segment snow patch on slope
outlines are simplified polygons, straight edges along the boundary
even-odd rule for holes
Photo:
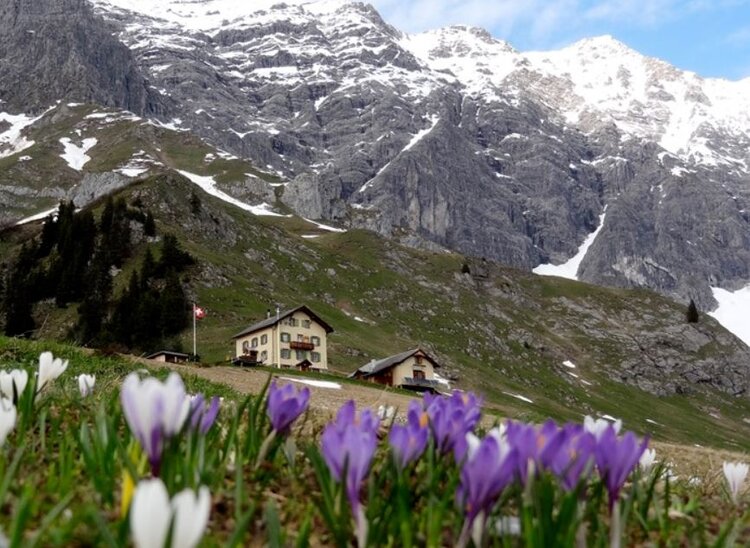
[[[540,265],[533,269],[532,272],[539,275],[548,276],[555,276],[574,280],[578,280],[577,273],[581,263],[604,225],[607,207],[605,206],[603,213],[599,216],[599,224],[595,231],[589,234],[580,247],[577,253],[565,263],[558,265],[546,264]]]
[[[247,204],[235,198],[216,188],[216,183],[213,177],[209,176],[202,176],[185,171],[178,170],[179,173],[201,188],[207,193],[217,198],[258,216],[282,216],[271,210],[271,206],[267,203],[263,203],[257,206]]]
[[[714,297],[719,303],[718,307],[713,311],[708,314],[713,317],[727,329],[749,346],[750,346],[750,284],[746,287],[734,292],[731,292],[721,288],[713,287],[711,289]]]
[[[0,133],[0,158],[11,156],[29,148],[34,145],[34,141],[28,139],[22,135],[22,130],[37,121],[41,117],[33,118],[23,114],[13,115],[8,113],[0,112],[0,125],[5,122],[11,126]]]
[[[41,212],[31,216],[25,218],[21,220],[16,223],[17,226],[44,219],[48,216],[57,212],[58,210],[58,206]]]
[[[81,146],[77,145],[70,140],[71,139],[66,137],[60,139],[60,143],[64,145],[64,152],[59,156],[65,160],[69,167],[80,172],[85,165],[92,158],[86,154],[91,148],[97,144],[98,140],[95,138],[87,138],[83,140]]]

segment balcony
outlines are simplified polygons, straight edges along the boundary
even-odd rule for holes
[[[434,392],[439,391],[440,384],[437,380],[424,379],[407,377],[403,379],[401,386],[403,388],[420,391],[429,391]]]
[[[299,350],[310,351],[314,350],[315,346],[313,343],[309,342],[296,341],[292,341],[289,343],[291,349],[295,350]]]

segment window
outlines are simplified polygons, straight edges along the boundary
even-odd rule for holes
[[[308,329],[311,327],[311,321],[309,320],[302,320],[302,327]]]
[[[312,336],[311,339],[312,345],[313,343],[315,347],[320,346],[320,338],[316,336]]]
[[[257,348],[258,344],[258,338],[256,337],[255,336],[252,340],[252,345],[251,343],[252,348]]]
[[[263,336],[262,334],[260,341],[261,345],[263,345],[267,344],[268,340],[268,335],[264,334]]]
[[[242,350],[243,354],[247,354],[249,352],[250,348],[249,343],[248,341],[244,341],[242,344]]]
[[[300,342],[304,342],[304,336],[302,334],[298,334],[297,337],[297,341]]]
[[[306,358],[306,352],[303,350],[297,350],[295,351],[296,355],[296,359],[298,360],[302,360]]]
[[[311,361],[315,363],[319,363],[321,360],[321,354],[318,352],[312,352],[311,355]]]
[[[281,341],[284,342],[288,342],[292,339],[291,338],[290,334],[286,332],[282,332],[281,335]]]
[[[286,325],[293,327],[297,326],[298,324],[297,320],[293,317],[289,317],[286,321]]]
[[[421,370],[414,369],[413,372],[413,378],[416,379],[425,379],[425,372]]]
[[[423,356],[419,355],[418,354],[415,358],[417,365],[422,365],[423,360]]]
[[[265,362],[267,358],[267,351],[263,350],[265,351],[262,351],[260,357],[260,361]]]
[[[281,358],[284,359],[290,359],[291,355],[291,350],[289,349],[281,349]]]

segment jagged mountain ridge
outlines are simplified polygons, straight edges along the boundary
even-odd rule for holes
[[[750,280],[750,231],[748,227],[748,122],[746,105],[750,80],[735,83],[704,79],[642,56],[607,37],[581,42],[558,52],[522,53],[478,30],[459,26],[410,37],[385,23],[371,6],[347,1],[262,3],[239,7],[228,1],[169,2],[96,0],[96,11],[114,27],[137,61],[151,92],[158,91],[165,106],[161,116],[236,154],[280,171],[288,180],[282,200],[302,215],[370,229],[422,246],[438,245],[528,268],[547,262],[561,263],[574,254],[608,205],[605,223],[579,268],[579,279],[611,285],[650,287],[677,298],[695,297],[705,308],[713,305],[711,286],[738,289]]]

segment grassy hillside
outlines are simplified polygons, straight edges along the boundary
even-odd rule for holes
[[[336,329],[329,339],[330,369],[346,374],[368,361],[420,345],[433,352],[444,367],[443,374],[457,377],[457,386],[480,391],[500,414],[527,419],[580,419],[583,414],[607,414],[622,418],[629,428],[664,440],[736,449],[750,449],[750,401],[687,382],[674,367],[669,373],[655,366],[647,379],[629,376],[633,364],[654,360],[667,348],[688,366],[706,359],[721,362],[741,351],[741,344],[710,318],[704,316],[696,327],[684,325],[684,307],[649,292],[608,289],[560,279],[539,277],[449,253],[423,252],[405,248],[366,232],[327,233],[296,217],[256,217],[202,193],[200,212],[192,213],[189,198],[196,187],[180,176],[166,172],[135,184],[121,193],[128,201],[138,198],[155,213],[159,232],[174,232],[200,263],[191,273],[189,286],[198,303],[208,309],[208,317],[199,324],[199,351],[205,364],[223,363],[232,355],[231,336],[247,325],[265,316],[266,309],[307,303]],[[75,318],[74,306],[62,310],[43,305],[38,308],[39,338],[61,338]],[[115,279],[115,287],[122,287],[149,245],[158,253],[158,244],[142,244],[137,255]],[[22,238],[15,230],[2,235],[7,249]],[[660,382],[665,386],[661,398],[637,388],[642,385],[653,390]],[[193,345],[189,330],[181,338],[185,349]],[[682,340],[702,342],[691,350]],[[565,359],[575,363],[575,370],[562,365]]]

